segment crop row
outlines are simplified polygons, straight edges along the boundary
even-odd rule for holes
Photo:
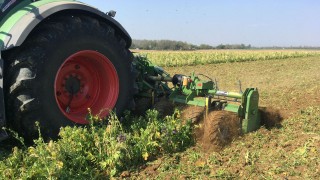
[[[138,51],[137,53],[144,56],[147,56],[150,61],[155,64],[160,66],[167,67],[176,67],[188,65],[191,66],[193,65],[206,64],[229,63],[236,62],[257,61],[262,60],[283,59],[292,58],[306,57],[315,56],[320,56],[320,51],[314,51],[292,50],[278,50],[274,51],[268,50],[233,50],[229,51],[223,50],[210,50],[206,51]]]

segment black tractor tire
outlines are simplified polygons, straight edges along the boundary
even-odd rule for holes
[[[128,49],[126,43],[119,33],[114,28],[103,21],[89,16],[77,14],[61,14],[47,19],[46,19],[38,26],[31,33],[22,45],[6,54],[5,90],[7,117],[12,128],[19,132],[25,139],[30,140],[38,136],[38,130],[35,124],[36,120],[40,124],[42,136],[47,140],[53,138],[57,138],[60,127],[77,125],[78,123],[70,120],[61,110],[58,105],[56,98],[55,83],[57,73],[62,65],[70,55],[86,50],[94,51],[108,58],[114,67],[119,81],[119,91],[117,100],[113,110],[119,115],[133,103],[133,90],[134,78],[132,74],[132,65],[133,55]]]

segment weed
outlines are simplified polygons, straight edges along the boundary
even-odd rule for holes
[[[17,148],[13,148],[13,153],[7,158],[0,162],[1,179],[38,178],[49,179],[71,179],[76,178],[87,179],[109,177],[117,176],[122,171],[136,168],[140,164],[144,163],[156,158],[165,153],[172,153],[181,151],[193,144],[192,135],[190,123],[182,124],[181,120],[175,118],[175,115],[166,117],[165,119],[158,118],[158,112],[154,110],[146,111],[146,116],[137,118],[139,121],[135,120],[130,124],[131,129],[123,126],[114,113],[109,117],[107,123],[100,118],[89,113],[88,118],[91,124],[87,127],[68,127],[62,128],[59,134],[61,138],[57,141],[52,141],[45,143],[41,137],[35,140],[35,146],[21,149]],[[126,119],[131,120],[135,118],[127,114]]]

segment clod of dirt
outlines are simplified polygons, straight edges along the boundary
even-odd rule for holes
[[[228,145],[236,138],[241,134],[241,126],[240,121],[237,115],[237,114],[231,112],[225,111],[213,111],[208,114],[208,115],[204,120],[203,126],[199,129],[199,130],[203,132],[203,136],[198,138],[198,142],[203,146],[204,150],[220,150],[227,145]]]
[[[261,115],[261,125],[263,125],[268,129],[275,127],[279,127],[284,118],[283,117],[278,109],[267,107],[262,107],[264,108],[259,108],[259,111]]]

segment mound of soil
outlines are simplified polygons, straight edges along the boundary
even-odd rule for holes
[[[203,132],[203,135],[200,139],[198,136],[198,142],[202,145],[205,150],[219,150],[228,145],[236,138],[241,134],[241,126],[240,121],[237,115],[237,114],[231,112],[225,111],[213,111],[208,114],[208,116],[204,119],[203,126],[198,130]]]
[[[275,127],[280,127],[283,120],[284,119],[282,115],[278,109],[267,107],[262,107],[264,108],[259,108],[259,111],[261,115],[261,125],[263,125],[268,129]]]

